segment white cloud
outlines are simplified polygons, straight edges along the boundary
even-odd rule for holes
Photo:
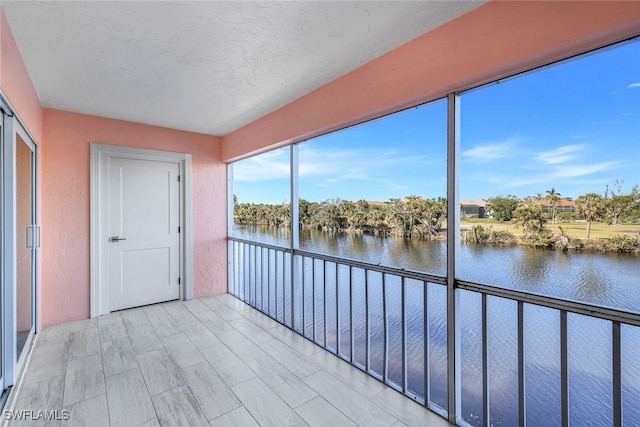
[[[636,88],[640,88],[640,83],[632,83],[627,86],[627,89]]]
[[[235,181],[250,182],[256,182],[268,180],[281,179],[289,177],[289,150],[276,150],[265,153],[234,163],[233,168],[233,177]]]
[[[612,169],[619,165],[619,162],[604,162],[593,164],[577,165],[563,166],[557,169],[552,175],[556,178],[572,178],[579,177],[592,174],[594,173]]]
[[[579,157],[580,152],[584,150],[587,146],[576,144],[572,145],[567,145],[556,148],[555,149],[538,153],[535,157],[535,159],[547,165],[556,164],[561,164],[570,161]]]
[[[520,141],[519,136],[515,136],[509,138],[503,142],[491,143],[483,145],[479,145],[462,152],[463,157],[474,161],[485,162],[501,159],[514,156],[516,153],[516,148]]]

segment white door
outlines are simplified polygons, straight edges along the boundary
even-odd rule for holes
[[[180,225],[179,164],[159,161],[139,160],[110,157],[109,162],[108,197],[109,267],[110,311],[177,299],[180,297]]]

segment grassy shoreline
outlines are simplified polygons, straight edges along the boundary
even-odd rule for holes
[[[463,219],[461,223],[461,236],[464,241],[470,244],[517,245],[563,250],[588,251],[611,253],[624,253],[640,255],[640,224],[624,224],[614,225],[598,223],[592,223],[590,237],[586,238],[587,223],[583,221],[577,221],[566,223],[546,224],[544,234],[534,237],[524,235],[520,227],[508,222],[500,222],[488,219]]]
[[[590,238],[588,240],[607,238],[617,235],[635,236],[640,234],[640,224],[623,224],[613,225],[593,222],[591,226]],[[489,219],[461,219],[460,230],[469,230],[476,225],[480,225],[486,228],[491,226],[494,230],[507,231],[517,236],[522,236],[522,228],[515,225],[509,222],[502,222]],[[554,233],[560,233],[560,226],[571,239],[586,240],[586,231],[587,225],[586,221],[572,221],[574,222],[556,223],[548,223],[544,225]]]

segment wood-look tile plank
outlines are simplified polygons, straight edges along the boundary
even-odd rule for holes
[[[307,357],[301,355],[278,339],[261,344],[261,349],[270,356],[282,363],[286,368],[298,377],[303,378],[316,372],[321,369]]]
[[[135,426],[157,418],[149,393],[142,375],[139,369],[132,370],[113,375],[106,378],[106,385],[109,414],[112,426],[120,426],[124,427]]]
[[[152,316],[159,315],[163,315],[168,314],[165,309],[164,310],[163,304],[154,304],[147,306],[143,307],[143,309],[147,315],[147,316],[154,315]]]
[[[387,388],[372,399],[373,402],[397,418],[409,427],[416,426],[431,426],[435,427],[440,426],[445,427],[449,425],[445,419],[396,391],[390,388]]]
[[[223,332],[216,334],[221,341],[242,360],[245,361],[252,360],[266,355],[257,345],[236,330],[234,329],[229,331]]]
[[[345,427],[356,427],[357,425],[340,411],[321,397],[319,396],[296,408],[295,411],[312,427],[336,426]]]
[[[180,329],[195,346],[196,348],[200,349],[215,345],[221,344],[221,342],[215,334],[197,319],[192,322],[179,325]]]
[[[211,421],[210,423],[212,427],[259,427],[259,425],[256,421],[251,415],[244,407],[240,407],[221,416]]]
[[[69,338],[70,332],[69,324],[64,323],[47,327],[41,330],[38,334],[38,343],[43,346],[48,345],[64,343],[68,342]]]
[[[160,423],[158,420],[158,418],[153,418],[152,420],[146,421],[141,424],[139,424],[135,427],[160,427]]]
[[[193,314],[205,311],[209,311],[209,308],[199,299],[193,299],[191,300],[183,301],[184,306]]]
[[[307,424],[275,393],[259,378],[254,378],[232,387],[233,391],[260,426],[271,426],[275,427],[284,426],[306,426]]]
[[[256,344],[259,344],[270,341],[275,339],[273,336],[246,318],[234,320],[228,323],[236,329],[251,341]]]
[[[70,333],[68,358],[71,360],[80,358],[95,354],[100,352],[100,341],[97,327],[90,327]]]
[[[124,323],[127,330],[137,327],[142,326],[149,324],[144,308],[137,308],[124,311],[121,313],[122,319]]]
[[[216,299],[226,305],[233,310],[239,312],[252,309],[252,307],[248,304],[228,293],[223,294],[216,295],[212,298]]]
[[[119,314],[118,316],[108,317],[100,317],[98,320],[99,333],[100,339],[102,343],[110,341],[127,337],[127,331],[121,316]]]
[[[65,324],[69,332],[71,333],[91,328],[98,328],[98,318],[90,318],[92,319],[87,319],[75,321],[70,322]]]
[[[182,302],[178,301],[176,302],[168,303],[164,305],[164,308],[175,321],[180,324],[185,323],[189,323],[194,322],[195,318],[191,312],[186,308]]]
[[[129,338],[133,349],[136,354],[141,354],[150,351],[161,349],[163,348],[162,344],[151,324],[147,324],[142,326],[131,328],[128,332]]]
[[[228,324],[226,320],[217,313],[210,310],[203,312],[195,313],[194,316],[198,318],[203,325],[216,335],[223,332],[226,332],[236,330],[232,326]]]
[[[103,362],[105,375],[107,376],[137,368],[138,368],[138,363],[129,338],[120,339],[106,342],[101,344],[101,351]]]
[[[140,424],[134,427],[160,427],[159,421],[158,421],[157,417]]]
[[[190,340],[182,333],[170,336],[161,339],[162,344],[175,364],[181,368],[199,363],[204,362],[204,358]]]
[[[280,327],[278,328],[269,329],[268,332],[291,348],[302,356],[307,357],[318,352],[324,351],[322,348],[299,334],[285,327]]]
[[[96,354],[79,359],[71,360],[67,364],[64,387],[64,396],[63,405],[68,406],[86,399],[98,396],[105,393],[105,387],[103,367],[101,358],[99,354]]]
[[[61,419],[61,426],[66,427],[83,427],[87,426],[96,427],[110,427],[110,422],[107,403],[106,394],[105,394],[76,403],[65,408],[68,412],[68,419]]]
[[[387,387],[382,383],[359,369],[355,368],[347,362],[341,359],[335,355],[326,351],[322,351],[314,354],[309,357],[310,361],[321,367],[338,378],[350,387],[366,397],[371,398],[384,390]]]
[[[256,309],[250,310],[245,310],[240,313],[245,318],[251,321],[263,329],[266,330],[283,326],[278,322]]]
[[[181,332],[177,321],[171,316],[165,312],[165,314],[153,315],[147,315],[147,317],[158,337],[161,338],[170,336],[175,335]]]
[[[302,380],[288,370],[281,364],[270,356],[266,356],[246,362],[249,367],[273,390],[277,393],[279,397],[283,400],[290,406],[294,408],[316,397],[317,393],[306,385]]]
[[[223,302],[215,297],[210,297],[206,298],[203,298],[202,301],[205,305],[228,321],[237,319],[242,318],[242,315],[237,311],[231,308]]]
[[[211,366],[206,362],[181,369],[182,375],[187,385],[198,402],[204,413],[206,418],[210,420],[241,406],[240,402],[235,395]]]
[[[152,396],[152,400],[161,426],[187,426],[192,427],[203,426],[210,427],[196,400],[186,386],[183,386]]]
[[[201,350],[201,352],[220,376],[228,385],[232,386],[255,377],[255,373],[241,360],[230,350],[223,344],[219,345],[211,346]]]
[[[41,410],[56,410],[61,411],[63,408],[63,398],[64,376],[57,376],[37,382],[22,385],[15,405],[12,409],[16,411],[25,410],[30,410],[34,411]],[[60,420],[34,420],[30,421],[26,420],[15,424],[22,426],[24,425],[29,426],[59,426]]]
[[[61,376],[65,374],[67,362],[68,350],[68,342],[64,342],[50,345],[43,345],[39,341],[34,349],[25,379],[25,383],[39,382],[45,379]]]
[[[319,371],[303,379],[303,381],[313,389],[332,405],[349,418],[359,425],[368,426],[390,426],[399,421],[387,412],[353,389],[349,387],[341,381],[324,371]]]
[[[176,366],[164,349],[161,349],[137,355],[139,366],[150,394],[153,395],[184,385],[184,383]]]

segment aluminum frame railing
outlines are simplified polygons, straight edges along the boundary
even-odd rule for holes
[[[488,297],[508,301],[517,306],[517,378],[513,388],[517,395],[517,425],[527,425],[527,395],[525,373],[525,309],[529,307],[543,307],[559,313],[560,370],[560,425],[568,426],[570,421],[569,354],[569,315],[579,315],[611,322],[611,423],[615,426],[623,426],[623,390],[621,326],[640,327],[640,315],[622,311],[513,290],[454,280],[456,294],[479,295],[481,299],[482,411],[474,421],[462,415],[460,335],[461,322],[456,312],[453,326],[447,320],[447,337],[456,336],[455,371],[448,365],[446,369],[447,384],[454,384],[455,396],[436,403],[431,398],[432,377],[430,366],[430,343],[429,290],[434,286],[447,288],[448,278],[300,250],[229,237],[229,293],[346,361],[442,416],[461,425],[491,425],[491,415],[488,328]],[[408,283],[422,283],[422,312],[417,315],[423,323],[422,352],[422,391],[409,385],[408,322],[413,313],[407,313]],[[356,325],[356,286],[363,288],[364,326]],[[393,312],[388,292],[399,277],[400,300],[399,313]],[[341,306],[340,283],[343,277],[348,277],[348,310]],[[364,330],[364,358],[357,356],[356,351],[363,337],[358,335]],[[399,318],[400,330],[390,331],[391,318]],[[376,295],[372,288],[380,286],[379,305],[371,301]],[[381,338],[372,339],[381,332],[374,329],[373,322],[382,326]],[[348,329],[348,343],[342,342],[341,331]],[[400,375],[389,372],[392,365],[401,367]],[[382,343],[381,363],[372,348],[378,349]],[[336,332],[336,338],[330,338],[329,329]],[[380,305],[381,314],[372,313]],[[451,293],[446,292],[445,306]],[[450,401],[455,401],[455,407],[450,407]],[[393,342],[399,342],[400,350]]]

